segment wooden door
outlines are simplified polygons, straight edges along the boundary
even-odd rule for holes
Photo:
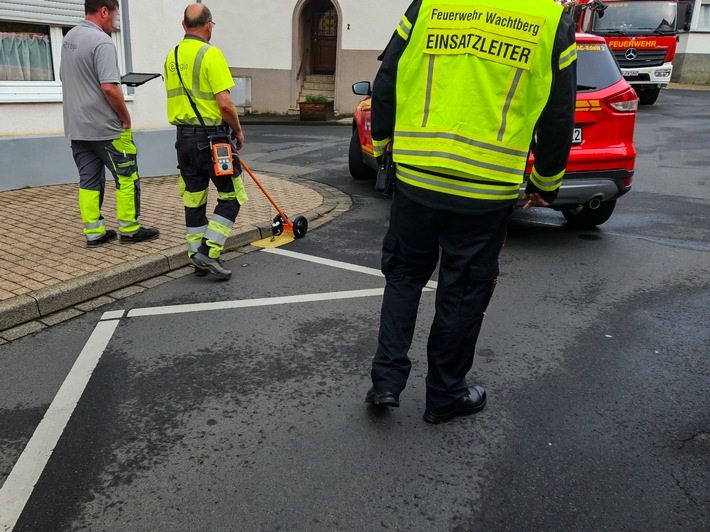
[[[311,25],[311,72],[319,74],[331,74],[335,73],[337,44],[337,36],[338,22],[336,9],[329,1],[317,3],[314,7]]]

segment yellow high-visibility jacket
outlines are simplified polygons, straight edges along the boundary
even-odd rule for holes
[[[372,130],[375,155],[380,155],[391,140],[394,160],[397,164],[397,183],[421,195],[432,197],[443,195],[442,203],[467,199],[484,200],[515,200],[518,196],[532,139],[537,127],[538,147],[531,182],[535,189],[553,200],[561,181],[571,145],[576,91],[576,49],[573,23],[553,0],[509,0],[504,4],[494,0],[416,0],[410,5],[383,55],[383,62],[374,84],[372,102]]]
[[[178,65],[175,61],[174,49],[167,56],[164,67],[164,75],[167,93],[167,110],[169,122],[174,125],[201,125],[187,97],[185,88],[188,90],[206,125],[211,126],[223,125],[224,121],[216,101],[215,94],[231,88],[235,84],[224,56],[218,48],[197,36],[188,34],[178,46]],[[177,73],[178,67],[184,88]]]

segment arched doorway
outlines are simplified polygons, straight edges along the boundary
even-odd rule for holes
[[[298,109],[297,102],[302,101],[310,95],[318,94],[338,101],[337,76],[341,42],[340,28],[342,13],[337,0],[297,0],[293,16],[293,45],[292,52],[293,64],[291,94],[292,99],[291,110]]]

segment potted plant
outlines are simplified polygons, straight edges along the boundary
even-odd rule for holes
[[[299,102],[299,106],[300,120],[309,121],[321,121],[332,120],[334,117],[334,101],[324,96],[316,96],[308,95],[305,101]]]

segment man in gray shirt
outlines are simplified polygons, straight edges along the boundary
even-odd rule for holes
[[[118,0],[85,0],[85,19],[67,33],[62,44],[60,73],[64,105],[63,109],[65,136],[71,140],[72,153],[79,172],[79,204],[88,248],[98,247],[117,238],[116,231],[106,230],[101,211],[105,186],[105,166],[113,174],[116,186],[116,211],[121,244],[155,240],[159,235],[159,229],[142,227],[139,220],[140,210],[140,184],[137,168],[137,151],[132,139],[131,118],[126,106],[120,86],[120,76],[116,49],[110,37],[111,32],[116,30],[115,21],[119,8]]]

